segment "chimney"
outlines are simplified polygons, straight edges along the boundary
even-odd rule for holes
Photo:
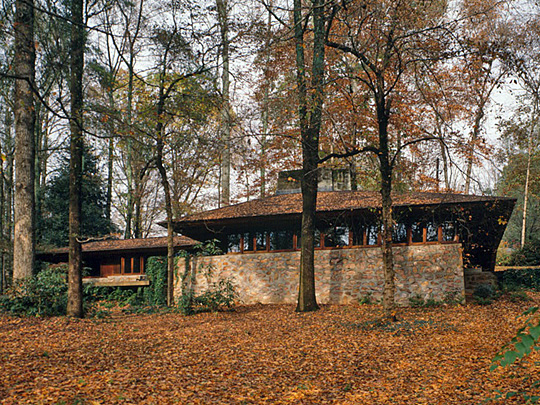
[[[318,168],[318,191],[336,191],[351,190],[351,184],[350,173],[348,169]],[[302,170],[292,170],[290,171],[279,171],[276,195],[296,193],[301,193],[301,184]]]

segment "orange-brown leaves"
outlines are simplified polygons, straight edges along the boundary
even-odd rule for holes
[[[504,391],[526,388],[530,383],[520,379],[529,371],[519,368],[489,372],[490,360],[518,327],[516,317],[529,305],[500,301],[486,307],[472,305],[426,309],[403,309],[399,315],[400,322],[385,324],[378,321],[383,313],[376,305],[325,306],[317,313],[297,314],[292,306],[262,306],[240,307],[236,312],[208,314],[186,317],[176,314],[154,315],[117,315],[104,320],[35,319],[23,319],[0,316],[0,403],[5,404],[57,404],[61,403],[116,404],[222,403],[227,404],[465,404],[480,403],[497,389]],[[504,403],[519,403],[519,398]]]

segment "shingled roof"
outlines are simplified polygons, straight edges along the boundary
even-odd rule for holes
[[[86,242],[81,245],[83,253],[112,252],[121,251],[142,250],[140,251],[150,250],[154,250],[167,247],[167,237],[153,237],[151,238],[127,239],[114,239]],[[197,244],[198,242],[186,236],[176,236],[174,239],[174,247],[191,247]],[[40,253],[53,254],[64,254],[68,253],[68,247],[63,247],[61,248],[45,249]]]
[[[190,215],[178,219],[174,222],[181,227],[183,223],[210,222],[229,219],[252,218],[285,215],[302,214],[302,197],[301,193],[276,195],[199,213]],[[371,208],[378,208],[382,207],[380,193],[368,191],[333,191],[329,192],[319,192],[317,199],[317,213],[337,211],[349,211]],[[393,195],[393,203],[394,207],[418,206],[488,202],[503,200],[511,200],[510,198],[443,193],[417,192],[398,194]]]

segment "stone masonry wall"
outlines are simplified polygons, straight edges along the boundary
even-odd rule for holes
[[[175,286],[175,298],[180,297],[183,288],[187,288],[191,285],[196,293],[204,291],[210,284],[222,278],[232,279],[243,304],[266,303],[296,303],[298,291],[298,272],[300,252],[296,252],[246,253],[194,258],[187,261],[181,257],[178,262],[178,275]],[[418,294],[425,299],[442,300],[450,294],[464,295],[464,286],[461,244],[447,244],[419,245],[394,247],[394,256],[396,275],[396,302],[400,305],[409,305],[409,298]],[[381,299],[384,283],[381,248],[374,247],[326,250],[317,250],[315,254],[317,299],[319,303],[329,303],[344,304],[356,301],[368,295],[375,299]]]

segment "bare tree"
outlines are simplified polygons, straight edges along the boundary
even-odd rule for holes
[[[82,259],[80,238],[81,222],[82,163],[83,145],[83,80],[84,58],[84,43],[83,0],[71,0],[71,38],[70,61],[71,72],[70,83],[71,102],[70,133],[70,178],[69,201],[69,252],[68,275],[68,296],[67,315],[79,318],[83,316],[82,275]]]
[[[35,246],[34,235],[35,231],[34,216],[35,203],[34,188],[34,169],[35,151],[34,140],[35,118],[34,98],[35,72],[34,19],[34,0],[16,0],[15,32],[15,54],[13,63],[15,79],[15,137],[16,171],[14,237],[13,276],[16,281],[32,276],[34,264]]]

